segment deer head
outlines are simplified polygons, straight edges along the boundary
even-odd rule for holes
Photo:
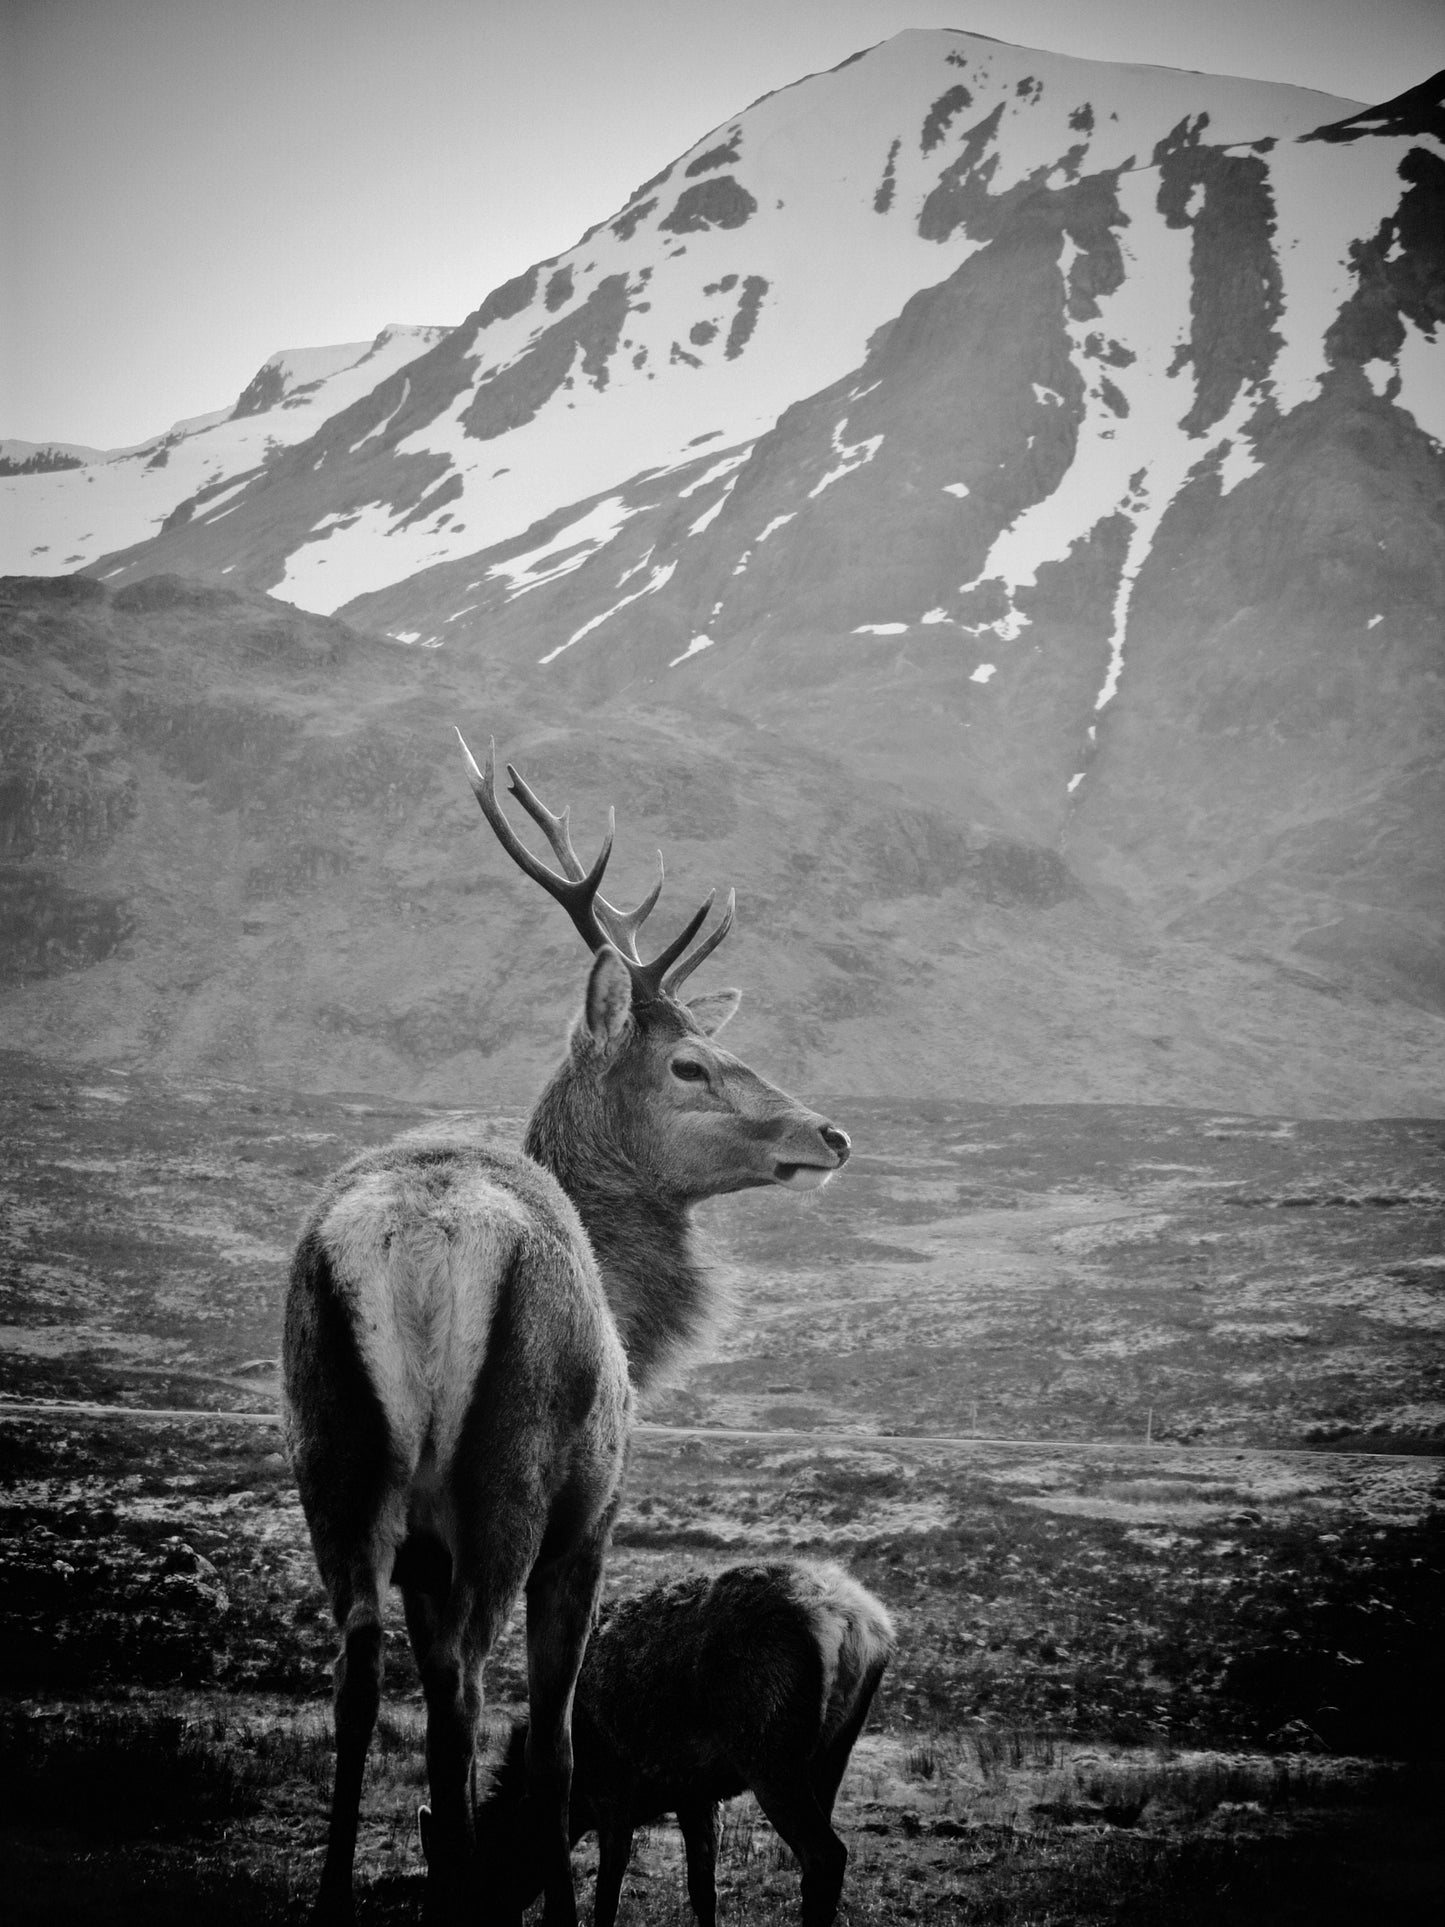
[[[661,855],[657,881],[636,908],[621,911],[600,893],[615,834],[615,811],[595,862],[585,868],[570,839],[569,810],[553,813],[511,765],[506,766],[511,793],[542,831],[559,867],[553,870],[522,843],[496,799],[494,744],[480,770],[462,740],[471,786],[499,841],[518,866],[560,903],[594,955],[581,1012],[573,1027],[568,1058],[539,1102],[528,1144],[538,1133],[549,1154],[542,1156],[570,1190],[587,1175],[570,1157],[570,1135],[582,1132],[586,1163],[625,1161],[650,1195],[685,1205],[705,1197],[767,1184],[809,1189],[826,1183],[851,1153],[848,1135],[776,1087],[714,1041],[741,1001],[736,989],[682,999],[679,987],[726,937],[734,917],[734,892],[712,930],[696,942],[716,899],[713,892],[657,956],[643,960],[637,934],[659,900],[663,883]],[[564,1099],[568,1143],[552,1142]]]

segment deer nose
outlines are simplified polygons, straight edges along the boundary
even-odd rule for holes
[[[847,1161],[851,1151],[851,1141],[847,1133],[828,1123],[820,1125],[820,1134],[826,1146],[836,1156],[840,1166]]]

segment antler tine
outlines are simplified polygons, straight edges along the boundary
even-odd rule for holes
[[[653,959],[633,975],[645,997],[653,999],[669,994],[668,976],[671,971],[675,980],[681,980],[674,969],[710,913],[716,894],[714,890],[674,939]],[[681,974],[686,975],[686,965]]]
[[[717,948],[732,926],[735,910],[735,890],[730,889],[724,912],[718,923],[696,950],[684,956],[662,980],[661,989],[664,995],[673,995],[681,983]],[[710,896],[696,924],[691,929],[698,927],[714,899]]]
[[[657,879],[641,903],[629,912],[620,911],[604,898],[598,897],[598,906],[606,919],[609,929],[613,929],[627,940],[633,958],[641,962],[636,946],[637,932],[658,902],[663,887],[664,873],[662,854],[658,851],[659,874]]]
[[[546,806],[512,764],[506,766],[512,794],[541,829],[564,874],[553,871],[523,844],[506,818],[495,792],[495,742],[490,740],[485,769],[479,769],[458,729],[471,787],[500,844],[518,866],[560,903],[592,951],[611,944],[627,962],[636,990],[645,1001],[667,996],[717,947],[732,925],[736,895],[731,890],[720,922],[691,955],[686,952],[711,911],[717,893],[713,891],[678,934],[652,961],[643,963],[637,947],[637,933],[658,902],[664,882],[663,858],[658,852],[658,878],[644,898],[632,911],[621,911],[600,895],[600,883],[612,850],[615,833],[615,811],[609,810],[608,830],[592,868],[585,871],[571,841],[568,808],[556,814]]]
[[[508,763],[506,769],[511,791],[543,831],[566,876],[572,881],[580,881],[587,872],[570,841],[570,808],[566,807],[559,813],[553,813],[540,799],[512,764]]]
[[[508,763],[507,772],[512,792],[542,830],[568,877],[579,882],[586,874],[570,840],[570,807],[554,814],[541,800],[515,767]],[[636,942],[637,932],[658,901],[663,885],[663,861],[658,852],[659,873],[657,881],[642,902],[630,912],[621,911],[598,893],[596,897],[596,909],[609,939],[624,957],[634,964],[642,964]],[[611,813],[608,822],[615,825],[615,813]]]
[[[583,873],[568,840],[565,846],[578,875],[560,876],[529,851],[513,831],[495,795],[495,743],[490,741],[485,770],[479,770],[458,728],[457,733],[466,759],[469,781],[479,804],[502,846],[521,869],[560,903],[593,952],[612,940],[597,913],[597,894],[612,848],[616,818],[609,812],[609,829],[591,870]],[[517,793],[545,831],[548,825]],[[552,846],[562,862],[567,860],[555,842]],[[538,801],[537,809],[552,817]]]

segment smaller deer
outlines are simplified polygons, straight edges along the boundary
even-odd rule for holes
[[[635,1829],[675,1812],[685,1844],[689,1898],[701,1927],[716,1927],[717,1804],[749,1790],[802,1866],[802,1927],[827,1927],[836,1917],[848,1852],[830,1823],[836,1794],[896,1640],[883,1604],[835,1564],[789,1563],[738,1566],[664,1585],[605,1607],[584,1658],[574,1706],[570,1842],[595,1828],[600,1838],[594,1927],[613,1927]],[[479,1851],[497,1852],[516,1836],[515,1820],[525,1787],[526,1722],[515,1724],[476,1822]],[[518,1888],[525,1898],[541,1892],[544,1870],[538,1865],[521,1868]]]

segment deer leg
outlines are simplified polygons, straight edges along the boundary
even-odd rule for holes
[[[840,1898],[847,1859],[847,1850],[824,1815],[810,1785],[805,1781],[790,1783],[779,1780],[753,1784],[753,1790],[765,1815],[799,1860],[802,1870],[802,1927],[832,1927]]]
[[[483,1671],[486,1655],[476,1634],[464,1641],[461,1671],[461,1697],[466,1726],[473,1739],[472,1757],[463,1777],[462,1831],[458,1837],[453,1811],[453,1836],[449,1841],[443,1828],[440,1844],[432,1806],[423,1804],[418,1813],[418,1824],[428,1881],[425,1911],[429,1919],[465,1915],[468,1904],[477,1904],[480,1918],[490,1926],[519,1927],[523,1903],[513,1892],[509,1870],[493,1868],[477,1857],[474,1816],[476,1805],[475,1743],[483,1702]],[[436,1602],[423,1594],[405,1593],[408,1628],[418,1657],[431,1652],[441,1624]],[[432,1777],[429,1757],[429,1783],[435,1799],[436,1780]]]
[[[822,1814],[830,1820],[841,1781],[845,1773],[855,1744],[867,1719],[883,1670],[880,1666],[865,1682],[845,1723],[822,1750],[814,1764],[811,1776],[813,1786]]]
[[[381,1699],[383,1633],[380,1582],[376,1573],[364,1566],[337,1586],[333,1604],[342,1637],[334,1669],[335,1775],[326,1854],[312,1920],[318,1927],[354,1919],[353,1870],[365,1762]]]
[[[594,1927],[614,1927],[619,1908],[621,1891],[632,1848],[634,1830],[624,1811],[608,1815],[599,1828],[599,1863],[596,1881]]]
[[[701,1927],[715,1927],[717,1910],[716,1867],[718,1840],[718,1808],[715,1801],[700,1800],[695,1803],[678,1804],[677,1816],[685,1847],[688,1891],[693,1910]]]
[[[545,1927],[577,1927],[570,1858],[569,1807],[572,1768],[571,1713],[575,1688],[600,1589],[613,1508],[609,1508],[580,1548],[533,1570],[527,1586],[527,1634],[530,1720],[527,1750],[527,1802],[531,1833],[539,1849],[539,1863],[545,1870]]]
[[[480,1656],[471,1635],[466,1588],[454,1586],[444,1598],[418,1588],[404,1591],[408,1629],[416,1655],[427,1707],[426,1755],[431,1809],[426,1834],[428,1869],[424,1910],[426,1918],[437,1922],[460,1920],[468,1914],[473,1855],[471,1783],[476,1725],[480,1707]]]

